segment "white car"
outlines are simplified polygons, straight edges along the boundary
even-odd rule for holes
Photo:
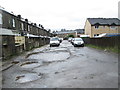
[[[70,43],[72,39],[72,37],[69,37],[68,40]]]
[[[60,44],[63,40],[63,38],[59,38]]]
[[[72,38],[71,43],[73,46],[73,42],[75,38]]]
[[[59,38],[55,37],[54,37],[50,39],[50,47],[53,46],[59,46],[60,44]]]
[[[80,46],[84,47],[84,40],[83,42],[82,38],[74,38],[73,43],[74,47],[79,46]]]

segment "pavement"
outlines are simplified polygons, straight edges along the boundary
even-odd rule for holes
[[[17,60],[15,59],[23,59],[28,55],[34,52],[37,52],[37,49],[34,49],[26,52],[23,52],[25,53],[18,56],[15,56],[12,58],[8,60],[4,60],[4,62],[1,58],[2,62],[0,60],[0,65],[1,69],[0,67],[0,72],[8,69],[14,65],[15,63],[13,62]],[[39,48],[37,48],[41,51],[47,46],[49,45],[44,45],[46,46],[43,46]]]

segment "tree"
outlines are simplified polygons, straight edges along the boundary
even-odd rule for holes
[[[66,37],[70,37],[74,38],[74,35],[69,35]]]

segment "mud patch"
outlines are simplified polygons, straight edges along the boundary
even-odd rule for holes
[[[28,61],[23,63],[19,66],[23,66],[29,64],[37,63],[39,62]]]
[[[22,63],[20,66],[23,68],[34,68],[40,66],[41,64],[37,62],[33,61],[29,61]]]
[[[16,76],[15,81],[15,82],[20,83],[25,83],[37,80],[41,78],[42,78],[42,73],[41,75],[33,74],[21,74],[23,75]]]
[[[14,61],[10,62],[13,64],[17,64],[21,61]]]

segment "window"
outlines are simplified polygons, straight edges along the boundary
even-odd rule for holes
[[[30,26],[28,24],[28,31],[30,31]]]
[[[56,38],[51,38],[51,41],[58,41],[60,39]]]
[[[94,36],[99,36],[99,34],[94,34]]]
[[[28,26],[30,27],[30,32],[32,30],[32,26]]]
[[[75,38],[75,41],[84,41],[80,38]]]
[[[15,21],[16,20],[12,19],[13,27],[15,27]]]
[[[23,23],[22,22],[21,25],[23,31],[24,29]]]
[[[97,29],[100,27],[97,25],[94,27]]]
[[[105,26],[102,27],[105,28]]]
[[[115,30],[116,28],[116,26],[110,26],[110,30],[111,29]]]
[[[0,12],[0,24],[2,24],[2,14]]]

